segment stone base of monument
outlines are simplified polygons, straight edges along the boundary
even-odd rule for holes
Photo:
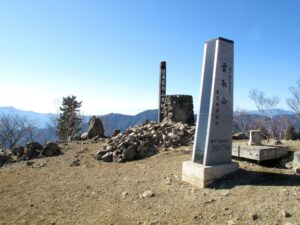
[[[191,161],[185,161],[183,162],[182,171],[182,180],[191,184],[194,186],[201,188],[207,187],[208,185],[212,183],[216,180],[220,178],[237,170],[238,170],[238,163],[233,162],[225,164],[218,165],[212,166],[204,166],[201,164],[195,163]]]
[[[279,146],[256,145],[237,144],[233,144],[232,149],[232,156],[254,160],[261,162],[260,161],[272,160],[280,158],[288,154],[289,150],[287,147]]]

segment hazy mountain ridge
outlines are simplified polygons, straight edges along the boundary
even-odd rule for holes
[[[157,109],[143,111],[135,115],[128,115],[116,113],[112,113],[100,116],[103,122],[105,133],[105,135],[110,136],[115,129],[120,129],[122,132],[131,127],[141,124],[147,120],[153,121],[157,121],[158,115]],[[56,116],[55,114],[47,113],[41,113],[30,111],[20,110],[13,107],[0,107],[0,115],[10,113],[16,114],[20,116],[26,116],[29,120],[33,121],[37,128],[37,132],[39,139],[44,141],[45,139],[54,140],[56,137],[54,129],[49,129],[49,125],[51,125],[51,117]],[[300,125],[298,121],[296,123],[296,114],[292,111],[277,109],[271,109],[266,111],[266,115],[270,115],[275,117],[275,119],[281,115],[287,115],[292,122],[293,120],[296,125]],[[256,109],[251,111],[246,111],[246,116],[245,120],[250,123],[251,120],[259,116],[259,113]],[[91,116],[92,115],[83,115],[83,126],[82,130],[86,131],[88,127],[88,122]]]
[[[101,117],[104,126],[105,132],[106,135],[110,136],[112,133],[114,129],[120,129],[122,133],[124,131],[129,127],[132,127],[141,124],[147,120],[153,121],[157,121],[158,116],[158,112],[156,108],[152,110],[147,110],[132,116],[130,115],[118,114],[112,113],[102,116]]]
[[[105,135],[110,136],[115,129],[120,129],[122,133],[124,131],[129,127],[132,127],[141,124],[146,120],[157,121],[157,109],[147,110],[142,112],[135,115],[128,115],[115,113],[111,113],[106,115],[100,116],[104,125]],[[52,126],[51,119],[57,115],[49,113],[41,113],[30,111],[20,110],[10,106],[8,107],[0,107],[0,114],[15,114],[22,117],[24,116],[28,118],[29,120],[34,122],[34,124],[37,128],[36,132],[40,141],[43,141],[47,139],[52,140],[56,140],[55,131],[48,126]],[[83,125],[82,127],[83,131],[86,131],[88,127],[88,123],[91,115],[83,115]]]
[[[3,114],[17,114],[17,115],[22,117],[24,116],[31,121],[32,121],[37,128],[46,128],[48,123],[50,123],[51,120],[50,119],[53,114],[49,113],[40,113],[32,111],[27,111],[14,108],[14,107],[9,106],[7,107],[0,107],[0,115]]]
[[[273,108],[275,109],[271,109],[265,110],[265,112],[266,114],[271,116],[284,115],[295,115],[295,112],[289,110],[285,110],[277,108]],[[259,115],[260,114],[258,110],[249,110],[251,111],[246,111],[247,114],[251,114],[251,115],[255,114]]]

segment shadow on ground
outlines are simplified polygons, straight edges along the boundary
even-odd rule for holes
[[[239,170],[225,177],[218,180],[209,186],[209,188],[222,189],[230,189],[236,186],[250,185],[259,186],[300,186],[300,176],[295,175],[291,174],[272,173],[268,172],[250,171],[243,169],[239,169]]]

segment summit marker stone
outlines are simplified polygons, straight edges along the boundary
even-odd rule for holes
[[[233,41],[222,38],[216,38],[205,43],[204,52],[200,93],[200,106],[196,126],[196,130],[193,150],[192,161],[183,162],[182,175],[182,180],[199,187],[205,187],[217,179],[238,169],[238,164],[232,161],[232,131],[233,109],[233,67],[234,45]]]
[[[164,120],[164,115],[163,110],[165,105],[166,95],[166,61],[161,61],[160,64],[160,71],[159,94],[159,98],[158,115],[158,122],[162,122],[163,118]]]

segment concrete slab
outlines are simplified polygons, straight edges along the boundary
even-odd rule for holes
[[[195,163],[191,161],[185,161],[183,162],[182,171],[182,180],[193,185],[194,186],[201,188],[207,187],[207,186],[215,181],[215,180],[235,171],[239,169],[238,163],[233,162],[219,165],[211,166],[205,166],[201,164]]]
[[[288,147],[279,146],[263,145],[259,146],[251,145],[251,146],[244,144],[237,143],[233,143],[232,150],[232,156],[254,160],[259,161],[271,160],[280,158],[288,154],[289,150]]]

